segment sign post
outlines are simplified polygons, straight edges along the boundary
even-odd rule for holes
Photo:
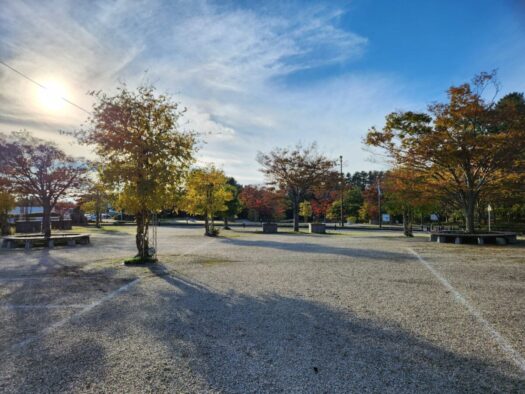
[[[491,231],[491,216],[492,208],[490,204],[489,204],[487,208],[488,214],[488,230],[490,234]]]

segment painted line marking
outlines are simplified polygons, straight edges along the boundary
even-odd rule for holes
[[[511,344],[507,341],[503,335],[499,333],[493,325],[483,317],[481,312],[468,302],[466,298],[449,283],[447,279],[437,271],[434,267],[411,248],[406,249],[415,256],[434,276],[454,297],[455,301],[464,306],[470,313],[481,325],[492,339],[498,344],[500,348],[516,365],[521,371],[525,373],[525,360],[521,354],[513,348]]]
[[[38,334],[25,339],[11,346],[12,350],[23,348],[34,341],[46,335],[63,326],[67,323],[76,319],[100,305],[105,302],[113,298],[119,294],[126,291],[140,281],[140,278],[138,278],[96,301],[83,307],[80,311],[69,317],[63,319],[44,329]],[[194,247],[178,256],[184,256],[210,244],[216,240],[212,239]]]
[[[140,281],[140,278],[137,278],[107,295],[96,301],[88,305],[78,312],[71,316],[63,319],[42,330],[39,334],[29,337],[18,343],[11,346],[11,350],[19,349],[24,347],[36,340],[46,335],[63,326],[67,323],[75,320],[105,302],[110,300],[120,294],[128,290]]]

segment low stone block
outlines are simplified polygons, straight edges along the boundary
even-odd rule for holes
[[[496,244],[499,245],[505,245],[507,244],[507,240],[503,237],[497,237],[496,240]]]
[[[456,237],[455,240],[455,244],[462,244],[462,238],[460,237]]]
[[[67,245],[70,246],[74,246],[72,247],[76,246],[76,242],[75,239],[68,239],[67,241]]]
[[[309,223],[309,231],[310,233],[325,234],[326,232],[326,228],[325,224],[319,223]]]
[[[262,227],[263,233],[276,233],[278,232],[278,228],[276,223],[263,223]]]

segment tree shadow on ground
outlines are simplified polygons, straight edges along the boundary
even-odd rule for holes
[[[481,392],[520,392],[525,390],[525,380],[518,375],[514,366],[504,362],[494,363],[454,353],[421,339],[391,323],[361,318],[350,311],[341,311],[308,299],[271,294],[250,294],[218,291],[206,285],[182,276],[160,263],[150,267],[149,285],[135,288],[130,296],[135,302],[106,303],[61,330],[52,341],[43,340],[26,349],[10,362],[17,363],[16,377],[9,376],[9,388],[0,378],[0,389],[22,392],[33,391],[155,391],[172,391],[186,387],[185,391],[202,391],[187,383],[196,375],[210,391],[234,393],[257,392],[339,393],[356,392],[423,392],[438,393]],[[187,368],[190,372],[177,374],[177,368]]]
[[[82,271],[82,267],[68,264],[61,259],[52,257],[48,248],[38,251],[38,260],[28,267],[12,270],[0,270],[0,277],[0,318],[0,353],[3,369],[11,371],[7,377],[0,372],[0,392],[9,392],[8,379],[13,392],[68,392],[75,391],[75,380],[91,378],[95,380],[104,375],[104,364],[105,348],[93,338],[80,338],[70,347],[50,346],[46,344],[47,332],[53,333],[55,324],[60,329],[64,319],[68,319],[86,306],[135,279],[115,276],[113,271],[109,269],[91,273]],[[82,363],[77,361],[82,354]]]
[[[158,340],[164,342],[175,358],[184,357],[194,372],[205,378],[211,388],[227,392],[424,392],[503,392],[525,390],[525,380],[511,374],[504,374],[502,370],[513,371],[514,365],[490,364],[482,360],[453,353],[421,339],[391,324],[359,318],[350,312],[344,313],[313,301],[276,295],[249,296],[244,294],[218,292],[194,281],[170,273],[166,267],[159,265],[151,271],[170,287],[159,286],[157,307],[151,316],[140,323]],[[181,353],[181,348],[193,349],[191,355]]]
[[[236,238],[224,238],[220,241],[239,247],[253,248],[256,247],[268,248],[292,252],[337,255],[374,260],[380,259],[398,262],[405,262],[412,259],[411,254],[389,251],[357,248],[353,245],[348,247],[329,246],[316,243],[294,242],[283,242],[267,240],[252,240]]]

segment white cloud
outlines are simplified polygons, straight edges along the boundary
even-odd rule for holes
[[[200,162],[213,161],[223,166],[226,171],[244,181],[261,182],[255,159],[257,150],[267,150],[279,145],[290,145],[300,140],[307,142],[315,140],[331,155],[345,155],[354,170],[371,166],[364,162],[365,156],[361,149],[360,138],[369,126],[382,120],[382,116],[400,103],[401,92],[395,88],[391,78],[377,75],[345,76],[292,88],[284,86],[281,79],[295,72],[359,59],[366,49],[367,39],[337,26],[342,10],[304,7],[290,15],[262,13],[247,9],[219,7],[205,1],[156,2],[148,1],[122,1],[93,3],[14,1],[3,7],[0,23],[8,33],[1,38],[0,57],[13,66],[40,81],[58,77],[68,82],[69,99],[86,108],[91,107],[91,98],[84,94],[89,90],[112,90],[121,79],[133,87],[145,80],[174,95],[176,100],[188,107],[184,126],[205,134],[207,142],[199,152]],[[59,113],[45,112],[34,103],[35,86],[3,67],[0,71],[1,94],[0,132],[24,127],[46,137],[54,136],[68,152],[85,154],[51,130],[76,128],[85,118],[85,114],[72,107]]]

